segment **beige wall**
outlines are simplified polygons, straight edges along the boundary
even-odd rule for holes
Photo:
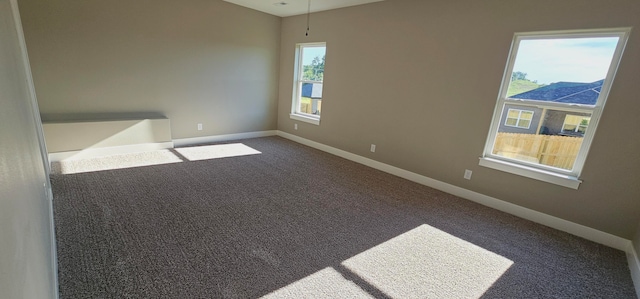
[[[151,119],[129,120],[105,121],[57,122],[43,123],[42,127],[46,141],[48,153],[52,153],[83,150],[93,148],[98,148],[144,144],[158,144],[172,142],[171,136],[170,121],[166,119]]]
[[[23,63],[23,58],[9,0],[0,0],[0,229],[0,298],[56,298],[56,276],[54,264],[55,257],[53,248],[52,211],[48,179],[40,149],[38,133],[38,119],[34,112],[35,101],[30,95],[30,87],[27,83],[27,69]]]
[[[636,232],[635,236],[633,240],[633,245],[635,250],[637,254],[640,254],[640,224],[639,222]]]
[[[61,0],[46,1],[36,0],[19,0],[29,55],[41,112],[44,119],[60,119],[59,115],[81,118],[87,114],[154,113],[164,115],[171,120],[173,139],[276,129],[277,91],[280,25],[280,18],[216,0],[137,0],[83,1]],[[203,123],[204,130],[197,132],[197,123]]]
[[[388,0],[378,3],[313,14],[311,18],[311,34],[305,38],[306,20],[304,16],[284,18],[282,23],[278,118],[278,129],[458,186],[629,239],[633,238],[640,218],[640,137],[636,125],[640,102],[638,95],[640,68],[640,2],[635,0],[602,1],[568,0],[514,1],[436,0],[428,1]],[[478,166],[485,142],[514,32],[572,29],[623,27],[634,27],[582,175],[584,182],[578,191]],[[303,123],[294,131],[294,121],[289,118],[291,104],[295,43],[327,41],[323,113],[320,126]],[[463,179],[464,169],[473,169],[473,178],[469,181]],[[371,142],[377,145],[376,153],[368,152]]]

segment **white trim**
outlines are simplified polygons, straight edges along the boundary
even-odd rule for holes
[[[318,118],[307,116],[299,114],[293,114],[293,113],[289,115],[291,119],[300,121],[316,125],[319,125],[320,123],[320,119]]]
[[[224,141],[243,139],[263,137],[269,136],[273,136],[277,134],[275,130],[270,130],[266,131],[260,131],[231,134],[209,136],[189,138],[178,139],[174,139],[173,143],[175,147],[181,147],[209,143]]]
[[[640,298],[640,258],[634,247],[631,242],[627,251],[627,258],[629,266],[631,272],[631,276],[633,281],[636,292],[637,297]]]
[[[150,151],[162,149],[173,148],[175,143],[171,142],[162,142],[160,143],[146,143],[129,145],[115,146],[111,147],[93,148],[84,149],[84,150],[51,153],[49,153],[49,160],[52,162],[67,160],[82,159],[111,155],[123,154]]]
[[[300,106],[302,87],[302,83],[323,83],[323,81],[303,80],[303,73],[304,48],[324,48],[326,57],[326,42],[315,42],[313,43],[300,43],[296,44],[295,52],[294,75],[292,97],[291,118],[297,120],[314,124],[319,126],[319,117],[315,118],[302,116],[300,110]]]
[[[543,170],[531,167],[528,167],[521,164],[508,162],[492,158],[484,158],[480,157],[479,165],[497,170],[514,174],[550,183],[574,189],[578,189],[578,188],[582,181],[575,177],[568,175],[562,175],[558,173]]]
[[[24,36],[17,0],[11,0],[11,5],[18,39],[19,39],[20,48],[22,55],[22,61],[25,71],[30,98],[30,105],[32,109],[35,127],[36,127],[36,131],[39,142],[40,151],[43,159],[43,165],[48,178],[50,171],[50,166],[47,155],[47,151],[39,108],[29,60],[28,53]],[[51,192],[50,181],[47,179],[45,183],[48,187],[50,193]]]
[[[405,170],[348,152],[294,135],[282,131],[278,131],[278,136],[315,148],[340,157],[377,169],[414,182],[434,188],[477,203],[553,228],[617,249],[628,252],[630,241],[626,239],[604,232],[579,224],[523,207],[501,200],[440,181]]]
[[[29,91],[29,100],[32,111],[33,118],[41,156],[46,179],[43,183],[44,192],[47,199],[49,223],[50,250],[52,278],[52,282],[54,290],[53,298],[59,299],[59,284],[58,271],[57,248],[55,233],[53,210],[53,194],[49,177],[51,172],[42,125],[32,74],[25,40],[17,0],[10,0],[10,6],[12,10],[13,19],[21,53],[22,63],[24,68],[27,84]]]

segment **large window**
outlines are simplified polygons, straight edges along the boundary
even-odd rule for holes
[[[580,183],[579,177],[592,140],[629,33],[628,27],[608,30],[592,30],[560,32],[516,33],[514,39],[484,153],[480,165],[577,189]],[[505,127],[528,129],[521,132],[515,132]],[[541,117],[534,117],[533,111],[539,111]],[[515,106],[523,109],[509,108]]]
[[[295,77],[292,106],[291,118],[315,124],[319,124],[322,108],[324,70],[326,49],[326,43],[314,43],[310,44],[299,44],[296,48],[296,54]]]

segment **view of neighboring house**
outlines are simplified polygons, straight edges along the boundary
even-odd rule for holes
[[[302,109],[306,113],[315,114],[319,115],[321,110],[322,90],[322,83],[303,83],[301,91],[301,97],[310,99],[310,105]]]
[[[557,110],[552,108],[545,108],[543,104],[537,107],[513,104],[505,104],[498,132],[528,134],[558,135],[582,137],[586,131],[591,117],[590,113],[583,113]],[[512,99],[518,99],[542,101],[558,103],[567,103],[581,105],[595,105],[599,96],[604,80],[600,80],[592,83],[558,82],[522,93],[511,96]]]

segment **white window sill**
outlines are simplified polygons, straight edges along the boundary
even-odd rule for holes
[[[292,114],[294,113],[290,114],[290,118],[296,120],[304,122],[309,123],[316,125],[319,125],[320,123],[320,118],[318,117],[312,117],[299,114]]]
[[[582,181],[575,177],[542,170],[518,164],[481,156],[479,165],[490,168],[510,173],[546,182],[574,189],[578,189],[578,188]]]

